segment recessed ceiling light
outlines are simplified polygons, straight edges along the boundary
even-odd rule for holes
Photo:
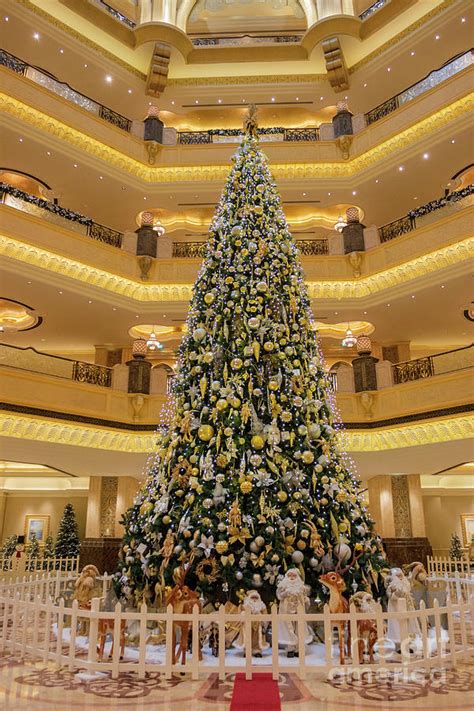
[[[415,299],[415,295],[412,295],[411,298],[414,299]]]
[[[323,96],[320,96],[320,97],[321,102],[324,98]]]
[[[387,70],[387,72],[390,72],[391,71],[391,67],[388,67]]]
[[[41,342],[45,342],[47,340],[45,338],[41,338]]]
[[[390,303],[387,303],[387,307],[390,307]]]
[[[338,312],[334,312],[335,315],[338,315]]]
[[[222,102],[222,100],[220,99],[218,99],[218,103],[221,104]]]
[[[445,285],[441,285],[441,288],[444,289],[445,287]]]
[[[23,138],[20,138],[19,141],[21,144],[23,142]]]
[[[130,87],[128,90],[129,95],[130,94],[132,94],[132,90]]]
[[[377,185],[379,183],[379,179],[376,179],[375,182]]]
[[[116,311],[117,310],[116,307],[113,307],[113,311]]]
[[[8,22],[9,21],[9,17],[7,16],[5,16],[4,19],[5,22]]]
[[[271,97],[271,101],[274,102],[275,101],[275,97]]]
[[[357,193],[357,192],[355,189],[353,192],[352,190],[352,194],[354,197]]]
[[[112,81],[112,77],[111,75],[107,75],[105,76],[105,80],[107,83],[111,83]]]
[[[404,168],[404,166],[399,166],[398,168],[399,172],[403,172]]]
[[[246,101],[245,97],[244,99],[243,97],[242,102],[245,103]]]
[[[418,200],[418,197],[416,196],[412,199],[417,200]]]
[[[30,281],[29,281],[26,283],[30,285],[33,283]]]
[[[60,290],[59,293],[61,296],[63,293],[63,291]]]
[[[415,51],[411,51],[411,56],[415,56]]]
[[[83,64],[84,68],[88,68],[88,64],[84,64],[84,66]]]
[[[427,160],[428,158],[429,160],[429,153],[424,153],[423,155],[423,159]]]
[[[165,318],[168,316],[165,314],[163,314],[163,317]]]
[[[47,151],[47,155],[50,156],[51,154],[51,152],[49,151]]]
[[[367,83],[364,83],[363,87],[364,86],[365,89],[367,87]]]
[[[92,304],[92,300],[89,300],[88,303],[91,304]]]
[[[365,311],[363,313],[364,315],[368,315],[366,314],[369,312]]]
[[[466,22],[466,18],[464,17],[462,17],[461,20],[462,23],[465,23]],[[8,20],[8,18],[5,19]]]
[[[61,54],[64,54],[64,49],[61,48],[59,51]]]
[[[306,192],[303,192],[302,195],[305,196],[306,196]]]
[[[328,196],[331,196],[331,192],[328,192]]]
[[[295,97],[295,100],[298,101],[299,101],[299,97]]]
[[[439,40],[440,39],[440,35],[438,34],[435,35],[435,40]]]
[[[195,102],[195,104],[199,104],[199,100],[196,99]]]
[[[451,142],[453,145],[455,143],[455,139],[452,139]]]
[[[33,38],[36,40],[39,40],[40,38],[40,36],[38,32],[36,32],[33,34]]]
[[[144,200],[148,200],[147,199],[146,195],[145,197],[143,197]]]
[[[102,180],[103,180],[103,176],[99,176],[99,179]]]
[[[78,164],[74,164],[74,168],[77,168],[78,166]]]
[[[138,319],[139,318],[139,314],[138,316],[137,314],[135,318]]]
[[[171,104],[174,105],[175,103],[174,99],[173,101],[172,99]]]

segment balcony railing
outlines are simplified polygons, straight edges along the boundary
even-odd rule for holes
[[[393,365],[393,380],[394,384],[402,384],[408,382],[431,377],[451,372],[463,370],[474,367],[474,344],[462,348],[399,363]]]
[[[375,2],[359,15],[359,19],[363,21],[387,4],[392,0],[377,0]]]
[[[177,242],[173,243],[173,257],[188,258],[204,258],[206,251],[207,241],[201,242]],[[296,244],[302,256],[319,256],[329,254],[328,240],[323,239],[296,240]]]
[[[243,134],[242,129],[212,129],[207,131],[194,131],[178,132],[178,142],[182,145],[216,144],[223,143],[239,143],[243,138]],[[314,142],[319,140],[319,130],[317,127],[305,128],[294,128],[270,127],[270,128],[258,128],[259,137],[261,142]]]
[[[31,347],[22,348],[0,342],[0,365],[27,371],[34,372],[79,382],[110,388],[112,383],[112,369],[108,367],[61,357],[40,352]]]
[[[278,35],[269,35],[245,34],[233,36],[209,37],[192,37],[191,42],[195,47],[230,46],[249,46],[275,44],[295,44],[300,42],[304,33],[294,33],[296,34]]]
[[[123,24],[127,25],[130,29],[134,29],[136,27],[136,23],[132,20],[116,9],[111,6],[103,0],[96,0],[97,4],[103,9],[110,14],[117,20]]]
[[[460,72],[473,63],[473,53],[471,49],[469,51],[459,55],[451,59],[440,68],[432,71],[425,77],[402,92],[394,96],[365,114],[366,125],[369,125],[385,117],[406,103],[428,91],[456,74]]]
[[[32,195],[5,183],[0,183],[0,203],[42,218],[57,224],[63,224],[67,221],[67,228],[114,247],[120,248],[124,234],[95,222],[90,218],[49,201]]]
[[[104,120],[118,128],[127,132],[131,132],[132,121],[109,108],[91,99],[85,95],[77,91],[64,82],[61,82],[45,70],[30,65],[2,49],[0,52],[0,64],[17,73],[25,76],[32,81],[51,91],[59,96]]]
[[[443,197],[425,204],[411,211],[406,215],[379,228],[380,241],[383,243],[391,240],[417,228],[417,218],[422,218],[439,210],[453,205],[458,202],[467,198],[474,193],[474,185],[471,184],[462,189],[451,193]]]

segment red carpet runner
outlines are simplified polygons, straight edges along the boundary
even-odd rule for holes
[[[262,673],[254,674],[253,680],[246,680],[244,673],[238,673],[235,678],[231,706],[229,711],[281,711],[281,707],[280,698],[277,681],[274,681],[271,674]]]

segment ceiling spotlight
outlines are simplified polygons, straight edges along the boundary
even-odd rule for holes
[[[74,168],[77,168],[78,166],[78,164],[74,164]]]
[[[107,75],[105,76],[105,80],[107,83],[111,83],[112,81],[112,77],[111,75]]]
[[[387,70],[387,72],[390,72],[391,71],[391,67],[388,67]]]
[[[51,152],[49,151],[47,151],[47,155],[50,156],[51,154]]]
[[[462,23],[465,23],[466,22],[466,18],[464,17],[462,17],[461,20]],[[7,20],[8,20],[8,18],[4,18]]]
[[[88,68],[88,64],[84,64],[84,66],[83,64],[84,68]]]
[[[356,196],[357,192],[356,190],[353,190],[352,193],[353,196]]]
[[[195,102],[195,104],[199,104],[199,100],[196,99]]]
[[[375,182],[377,185],[379,183],[379,179],[376,179]]]
[[[64,54],[64,49],[61,48],[59,51],[61,54]]]
[[[364,86],[365,89],[367,87],[367,83],[364,83],[363,87]]]
[[[298,101],[299,101],[299,97],[295,97],[295,100]]]
[[[19,141],[21,144],[23,142],[23,138],[20,138]]]
[[[411,56],[415,56],[415,51],[412,51],[411,54]]]
[[[404,168],[404,166],[399,166],[398,168],[399,172],[403,172]]]
[[[429,153],[424,153],[423,155],[423,159],[427,160],[428,158],[429,160]]]
[[[221,104],[222,102],[222,100],[220,99],[218,99],[218,103]]]
[[[320,97],[321,102],[324,98],[323,96],[320,96]]]
[[[33,38],[36,40],[39,40],[40,38],[40,36],[38,32],[36,32],[33,34]]]
[[[455,139],[452,139],[451,142],[453,145],[455,143]]]
[[[435,40],[439,40],[440,39],[440,35],[438,34],[435,35]]]
[[[275,101],[275,97],[271,97],[271,101],[274,102]]]
[[[129,95],[130,94],[132,94],[132,90],[130,87],[128,90]]]

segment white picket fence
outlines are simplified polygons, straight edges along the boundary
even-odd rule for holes
[[[428,564],[428,576],[443,577],[447,575],[451,576],[457,573],[462,577],[470,578],[470,577],[474,578],[474,561],[470,561],[467,556],[460,560],[456,560],[439,556],[428,556],[427,560]]]
[[[31,559],[25,558],[21,561],[22,573],[26,571],[32,573],[41,571],[46,572],[57,570],[67,571],[73,573],[78,573],[79,569],[79,557],[59,557],[47,558],[40,557]],[[4,574],[8,574],[15,570],[17,563],[15,556],[4,556],[0,555],[0,577]]]
[[[244,671],[248,679],[255,673],[271,671],[275,680],[281,672],[296,672],[302,680],[309,674],[333,673],[340,665],[333,637],[335,622],[348,621],[352,638],[352,669],[360,666],[357,626],[358,621],[372,619],[376,622],[378,642],[374,664],[364,664],[363,669],[426,669],[456,664],[474,652],[474,591],[470,580],[457,578],[462,594],[454,603],[449,595],[446,605],[442,607],[435,601],[434,607],[408,611],[402,599],[398,612],[385,612],[379,605],[375,613],[358,613],[352,605],[347,614],[331,614],[326,605],[322,613],[307,613],[302,608],[294,615],[279,613],[275,605],[267,615],[252,615],[248,612],[229,614],[222,605],[216,613],[202,613],[196,605],[192,614],[174,614],[170,605],[166,611],[156,612],[143,605],[139,610],[126,610],[118,603],[112,611],[100,610],[101,598],[94,598],[90,610],[79,609],[75,600],[69,608],[61,596],[72,584],[74,578],[58,570],[52,574],[40,574],[8,584],[0,584],[0,651],[66,668],[70,670],[107,671],[116,679],[121,672],[134,671],[142,679],[147,672],[159,670],[167,678],[178,672],[189,672],[193,680],[216,671],[222,680],[228,672]],[[172,663],[172,625],[180,621],[190,621],[192,633],[192,652],[188,653],[184,665]],[[278,646],[278,632],[279,622],[296,621],[299,642],[298,647],[299,657],[289,660],[281,655]],[[271,627],[272,647],[261,660],[252,657],[251,624],[262,621]],[[99,660],[97,648],[100,623],[109,619],[115,642],[111,659]],[[240,654],[225,649],[226,624],[242,624],[245,632],[245,649]],[[212,622],[218,630],[218,656],[213,658],[207,651],[199,660],[199,646],[204,630],[208,630]],[[134,628],[137,634],[132,659],[120,659],[120,633],[123,625]],[[386,630],[389,619],[399,623],[401,644],[400,654],[394,654]],[[307,623],[316,625],[324,644],[305,646]],[[414,651],[409,650],[412,641],[408,631],[409,621],[416,618],[422,632]],[[151,654],[149,637],[164,632],[161,655]],[[111,579],[106,575],[102,582],[104,597]],[[80,629],[88,629],[87,637],[80,637]],[[127,646],[125,656],[131,657]],[[313,650],[319,646],[319,656]]]

